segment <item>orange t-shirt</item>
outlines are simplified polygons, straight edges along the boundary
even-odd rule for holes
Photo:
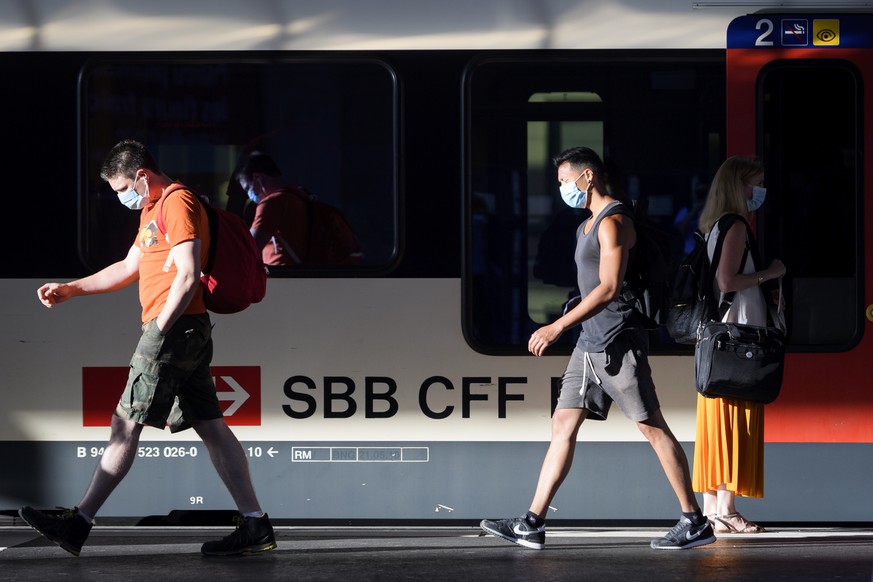
[[[171,265],[165,273],[164,268],[171,248],[177,244],[199,238],[201,245],[201,266],[206,264],[210,240],[208,218],[197,196],[186,189],[172,191],[164,202],[162,211],[166,236],[161,234],[157,224],[157,212],[161,205],[160,200],[147,206],[142,210],[139,231],[135,241],[141,252],[139,271],[139,294],[142,307],[142,322],[146,323],[158,316],[166,303],[171,285],[177,271],[175,265]],[[198,314],[206,312],[202,289],[198,288],[183,314]]]

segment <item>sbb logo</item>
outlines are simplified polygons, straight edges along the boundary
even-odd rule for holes
[[[213,366],[211,369],[217,393],[227,424],[231,426],[261,426],[261,386],[259,366]],[[129,367],[83,367],[82,399],[83,411],[83,427],[108,426],[128,377]]]

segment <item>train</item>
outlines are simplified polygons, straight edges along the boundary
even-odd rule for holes
[[[787,7],[784,2],[643,1],[425,2],[190,2],[145,7],[126,1],[72,3],[48,1],[7,3],[0,10],[0,62],[6,238],[1,257],[0,509],[75,504],[95,467],[141,326],[135,287],[44,309],[34,293],[42,283],[82,277],[122,257],[135,236],[136,220],[99,177],[99,166],[111,145],[127,137],[145,142],[167,174],[243,217],[252,211],[232,172],[241,152],[268,151],[287,178],[343,212],[359,239],[364,259],[357,265],[270,268],[265,300],[235,315],[215,314],[213,374],[228,423],[242,442],[261,502],[274,519],[311,523],[455,523],[525,511],[550,435],[550,418],[574,336],[570,331],[540,359],[526,353],[530,333],[556,317],[573,290],[566,237],[579,217],[561,202],[551,156],[575,144],[592,147],[605,159],[611,187],[644,208],[673,266],[686,254],[709,181],[727,155],[753,154],[765,161],[768,198],[753,224],[764,257],[784,260],[789,333],[782,392],[765,417],[765,498],[737,500],[739,510],[766,523],[873,523],[873,507],[861,502],[873,475],[873,256],[873,181],[865,175],[873,157],[873,12],[866,1]],[[552,505],[550,519],[573,523],[671,521],[677,504],[654,455],[634,424],[614,409],[608,421],[583,424],[574,468]],[[195,434],[148,428],[131,472],[102,509],[100,517],[138,520],[180,511],[195,515],[234,507]],[[692,459],[695,424],[693,350],[653,330],[650,359],[664,416]]]

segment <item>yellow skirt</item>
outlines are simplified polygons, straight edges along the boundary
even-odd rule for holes
[[[696,431],[692,483],[694,492],[708,492],[716,490],[722,484],[738,496],[763,498],[764,422],[764,404],[717,398],[706,398],[698,394],[696,424]]]

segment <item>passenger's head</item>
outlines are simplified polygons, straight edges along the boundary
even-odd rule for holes
[[[100,177],[108,182],[114,178],[119,177],[134,179],[139,170],[148,170],[157,174],[161,173],[153,157],[143,144],[134,140],[123,140],[114,146],[107,155],[100,170]]]
[[[749,156],[734,156],[727,159],[720,167],[716,173],[708,193],[700,218],[700,228],[705,233],[709,232],[717,220],[726,213],[748,215],[748,201],[751,195],[753,186],[758,185],[763,179],[764,167],[759,159]]]
[[[162,174],[152,156],[142,143],[132,140],[124,140],[114,146],[105,159],[100,171],[100,175],[117,194],[120,202],[132,210],[138,210],[146,206],[150,202],[152,194],[158,197],[162,191],[160,187],[151,192],[149,182],[156,179],[159,187]]]
[[[576,147],[564,151],[553,159],[554,164],[557,169],[557,178],[560,185],[561,196],[566,204],[572,208],[589,208],[593,197],[588,195],[595,189],[599,193],[607,191],[604,185],[605,175],[603,162],[594,151],[586,147]],[[584,176],[585,181],[580,183]]]
[[[254,151],[242,158],[236,169],[236,178],[244,189],[251,185],[256,174],[260,174],[275,178],[281,176],[281,172],[273,159],[268,155],[262,152]]]
[[[575,170],[577,174],[582,172],[587,169],[591,169],[596,179],[601,180],[605,178],[604,164],[596,152],[587,147],[573,147],[562,152],[556,156],[553,160],[555,168],[560,168],[563,164],[568,164],[569,168]]]
[[[253,151],[242,158],[236,168],[235,175],[239,184],[253,202],[258,203],[276,184],[282,180],[282,174],[275,162],[269,155],[258,151]]]

